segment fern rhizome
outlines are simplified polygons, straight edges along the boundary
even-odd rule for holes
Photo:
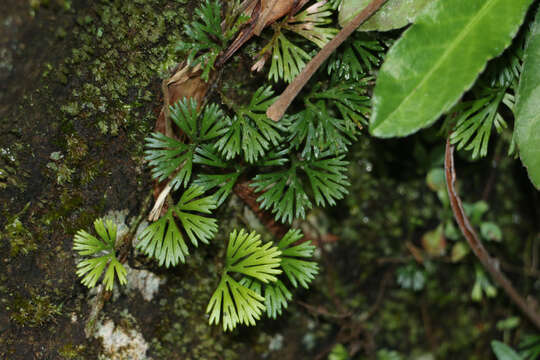
[[[195,22],[185,26],[186,41],[176,46],[187,58],[164,83],[165,105],[155,131],[146,138],[145,157],[157,186],[155,204],[149,216],[150,223],[132,243],[139,252],[155,259],[160,266],[173,267],[184,261],[198,244],[210,244],[220,226],[212,214],[242,183],[252,193],[258,210],[270,214],[282,228],[304,218],[312,207],[333,206],[348,193],[347,152],[367,122],[370,109],[368,91],[372,83],[372,71],[378,67],[385,45],[372,38],[353,36],[333,55],[288,116],[277,123],[266,116],[266,111],[275,99],[271,83],[287,83],[293,80],[314,52],[325,45],[338,31],[333,26],[337,1],[305,1],[282,20],[275,22],[249,16],[251,9],[239,1],[230,1],[224,9],[217,0],[206,0],[195,12]],[[317,263],[313,261],[314,247],[309,240],[304,242],[301,230],[292,228],[276,234],[276,242],[263,242],[258,234],[240,228],[230,234],[221,279],[209,301],[207,311],[211,325],[221,323],[224,330],[233,330],[238,324],[253,325],[263,314],[273,319],[281,314],[293,296],[292,290],[299,286],[307,288],[319,271]],[[126,270],[119,259],[119,248],[127,242],[116,239],[116,225],[98,218],[95,223],[97,238],[82,230],[76,234],[74,248],[82,258],[77,272],[85,286],[94,287],[101,277],[106,290],[111,290],[116,279],[120,285],[126,284]],[[268,41],[255,57],[254,71],[263,69],[267,59],[271,59],[268,74],[269,84],[256,89],[247,103],[236,103],[219,91],[220,66],[251,36],[250,32],[272,25],[260,35]],[[208,102],[210,92],[219,94],[222,105]]]

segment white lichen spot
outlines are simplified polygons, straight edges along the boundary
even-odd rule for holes
[[[159,286],[165,282],[165,280],[160,279],[157,275],[149,271],[145,270],[139,270],[133,269],[126,265],[127,275],[127,289],[133,291],[138,290],[141,294],[144,300],[151,301],[157,293],[159,289]]]
[[[146,353],[148,348],[148,344],[143,338],[142,334],[133,329],[125,329],[119,325],[115,325],[112,320],[107,320],[103,323],[99,324],[95,337],[102,339],[103,353],[101,357],[112,360],[146,360]]]
[[[104,217],[105,220],[112,220],[117,226],[117,241],[125,235],[129,231],[129,227],[126,223],[126,218],[129,212],[127,209],[123,209],[125,210],[116,211],[118,210],[109,211]]]

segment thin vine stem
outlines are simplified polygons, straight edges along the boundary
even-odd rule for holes
[[[469,220],[463,208],[462,202],[455,189],[456,175],[454,163],[454,146],[450,142],[449,136],[446,143],[445,160],[445,174],[448,193],[452,209],[456,220],[462,233],[466,239],[473,252],[487,271],[490,273],[494,281],[503,288],[506,293],[514,303],[535,326],[540,330],[540,315],[532,304],[529,304],[518,292],[504,274],[500,271],[498,261],[490,256]]]
[[[301,72],[288,86],[275,103],[268,108],[266,113],[269,118],[275,121],[279,121],[283,116],[287,109],[298,94],[317,70],[340,45],[364,22],[376,12],[387,0],[374,0],[348,24],[330,41],[321,49],[318,53],[304,68]]]

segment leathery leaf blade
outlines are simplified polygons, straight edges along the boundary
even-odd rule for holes
[[[406,136],[430,125],[457,102],[463,93],[471,87],[478,75],[484,68],[488,60],[501,53],[511,42],[517,31],[532,0],[446,0],[435,2],[426,9],[389,51],[385,62],[380,70],[373,98],[373,113],[370,123],[370,132],[375,136],[384,137]]]
[[[515,110],[515,131],[514,136],[519,149],[521,159],[528,172],[530,178],[536,188],[540,190],[540,11],[539,11],[532,29],[525,52],[523,68],[517,92],[517,98]]]
[[[430,3],[438,0],[388,0],[379,10],[358,28],[360,31],[387,31],[403,27],[414,21],[417,15]],[[343,0],[339,13],[339,24],[343,27],[347,24],[358,14],[367,7],[372,0]]]

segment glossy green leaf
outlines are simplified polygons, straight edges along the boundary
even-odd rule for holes
[[[422,13],[390,50],[379,74],[373,97],[374,105],[373,113],[370,123],[370,131],[373,135],[381,137],[406,136],[430,125],[455,104],[466,90],[470,88],[488,60],[501,53],[511,42],[523,20],[526,11],[532,0],[479,0],[475,1],[463,0],[436,1]]]
[[[403,27],[414,21],[416,16],[430,3],[434,0],[389,0],[386,4],[363,24],[359,28],[359,30],[368,31],[386,31]],[[358,14],[367,7],[372,0],[343,0],[339,13],[339,22],[342,27],[348,23]]]
[[[527,169],[530,178],[536,188],[540,190],[540,12],[536,18],[525,52],[523,68],[517,92],[517,98],[515,110],[515,139],[519,149],[522,162]]]
[[[492,349],[496,356],[497,360],[523,360],[523,358],[522,357],[518,355],[518,353],[507,345],[499,341],[492,341],[491,344]]]

